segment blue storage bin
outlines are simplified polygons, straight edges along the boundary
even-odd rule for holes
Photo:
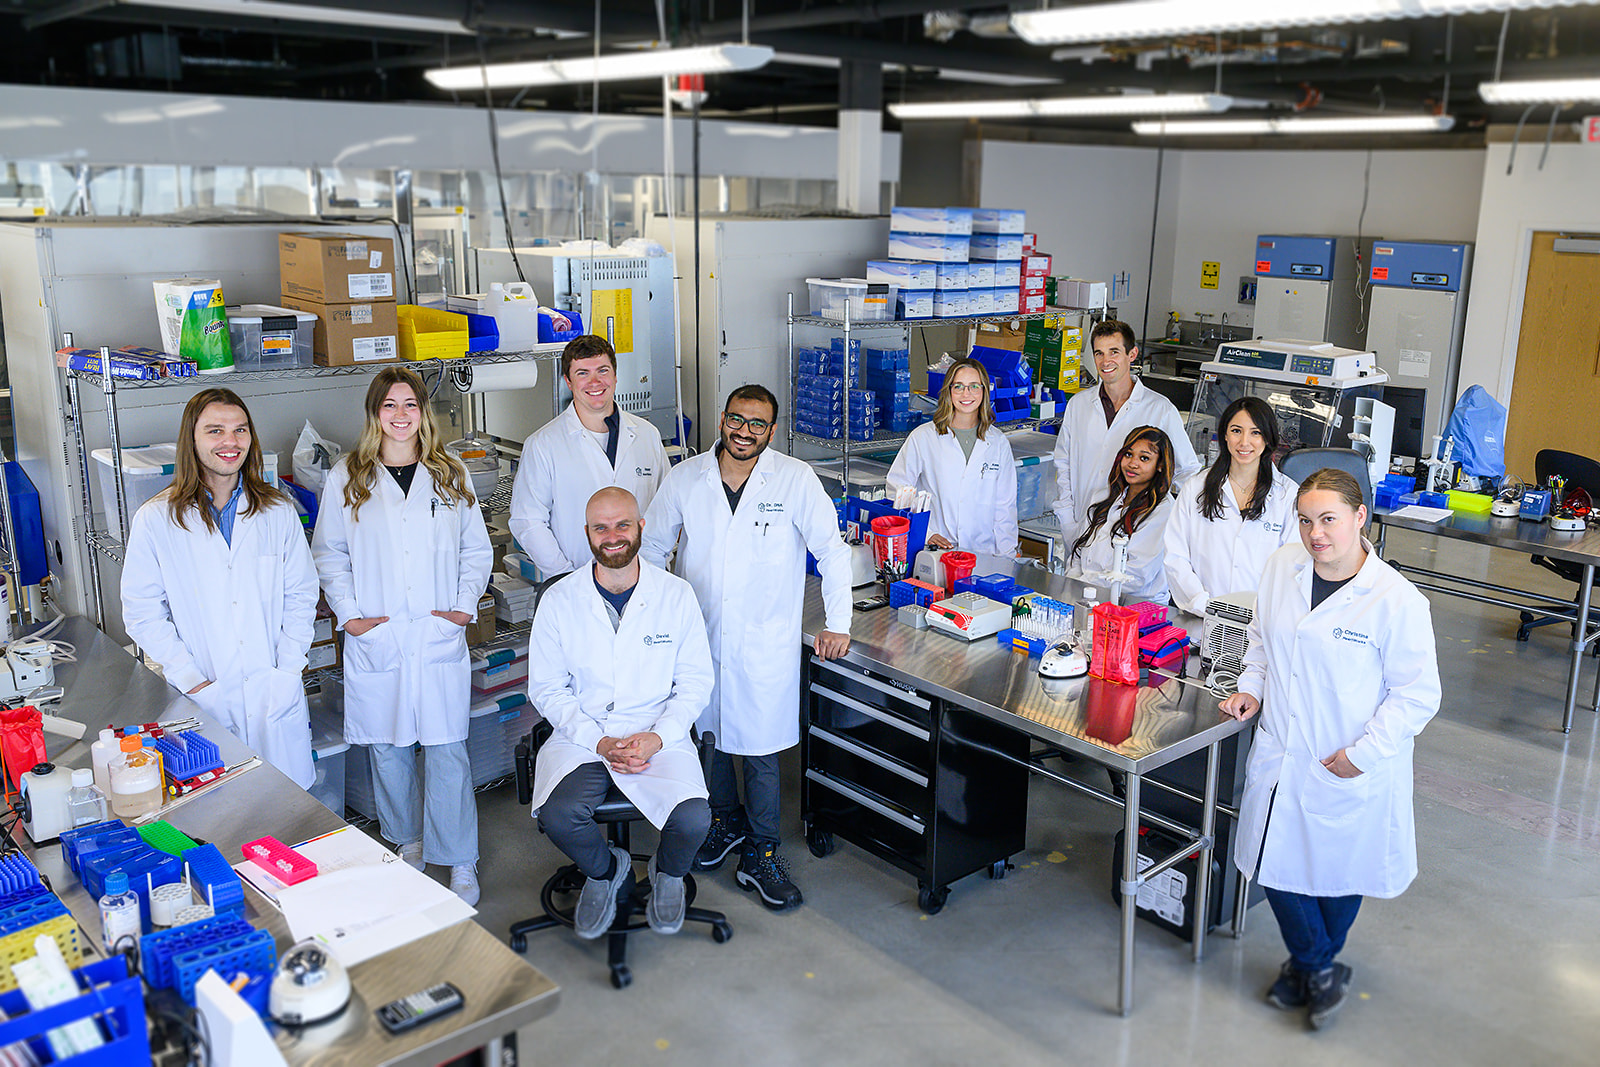
[[[497,351],[499,346],[499,333],[497,320],[493,316],[466,312],[468,323],[468,352]]]
[[[913,512],[894,508],[891,500],[866,501],[852,495],[845,499],[845,531],[849,540],[864,539],[869,532],[871,519],[889,515],[898,515],[911,519],[907,542],[908,562],[914,563],[916,554],[925,547],[930,512]]]
[[[0,1047],[24,1042],[41,1062],[51,1062],[47,1032],[80,1021],[97,1019],[105,1045],[71,1056],[72,1067],[121,1067],[152,1062],[141,981],[128,976],[125,956],[115,955],[107,959],[89,963],[73,971],[82,995],[48,1007],[32,1011],[21,991],[16,989],[0,994],[0,1009],[8,1018],[0,1024]]]
[[[565,343],[585,334],[584,322],[580,313],[576,311],[565,311],[561,312],[571,321],[572,328],[566,331],[556,331],[553,327],[552,319],[548,313],[541,311],[538,316],[538,339],[540,343]]]

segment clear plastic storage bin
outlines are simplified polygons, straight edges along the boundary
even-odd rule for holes
[[[311,313],[264,304],[244,304],[226,309],[235,367],[241,370],[267,370],[313,366],[313,337],[317,316]]]
[[[174,477],[177,450],[175,442],[137,447],[126,447],[121,450],[123,488],[129,522],[143,504],[168,486]],[[106,526],[120,536],[120,531],[115,530],[116,504],[116,475],[110,448],[94,449],[91,454],[97,463],[101,493],[100,503],[106,518]]]
[[[871,283],[864,279],[843,278],[837,279],[807,278],[810,294],[811,315],[843,321],[847,314],[850,321],[893,320],[896,316],[899,288],[893,284]]]

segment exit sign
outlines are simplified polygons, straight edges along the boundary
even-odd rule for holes
[[[1583,140],[1587,143],[1600,143],[1600,115],[1594,115],[1586,118],[1583,123]]]

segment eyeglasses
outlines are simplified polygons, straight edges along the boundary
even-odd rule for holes
[[[757,418],[747,418],[736,413],[726,412],[723,415],[723,422],[730,429],[736,431],[743,428],[747,428],[753,433],[759,435],[764,433],[771,428],[772,423],[766,420]]]
[[[980,382],[955,382],[950,385],[951,392],[981,392],[984,385]]]

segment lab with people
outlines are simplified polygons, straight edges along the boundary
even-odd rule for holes
[[[1192,5],[1126,0],[949,6],[801,0],[448,6],[424,0],[17,2],[0,17],[15,44],[0,104],[0,1065],[497,1067],[539,1063],[1588,1063],[1600,1038],[1600,610],[1600,420],[1600,3]]]

